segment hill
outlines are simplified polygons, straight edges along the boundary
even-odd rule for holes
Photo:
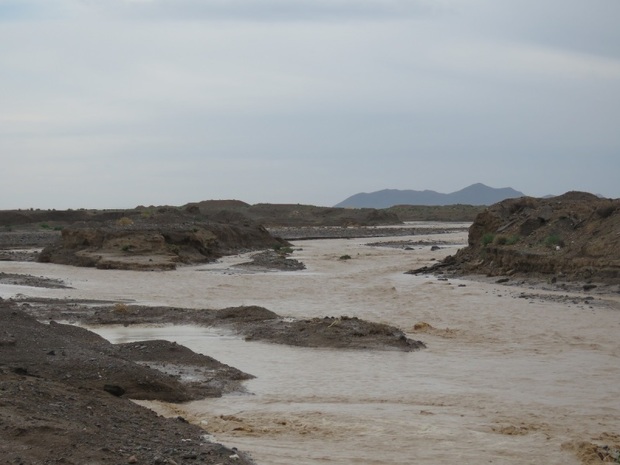
[[[412,274],[442,270],[462,274],[485,274],[491,276],[508,275],[547,277],[554,282],[559,279],[590,282],[594,281],[618,284],[620,277],[620,199],[603,199],[591,194],[580,192],[570,192],[550,199],[539,199],[528,197],[506,200],[491,206],[477,216],[469,231],[468,246],[433,267],[411,271]]]
[[[336,207],[373,208],[387,208],[397,205],[416,205],[437,206],[461,204],[466,205],[490,205],[509,198],[524,197],[523,193],[510,188],[493,188],[480,183],[477,183],[455,192],[447,194],[429,190],[422,191],[387,189],[370,193],[358,193],[337,204]]]

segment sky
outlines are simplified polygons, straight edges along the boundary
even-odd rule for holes
[[[296,203],[331,206],[356,193],[390,189],[434,190],[449,193],[479,182],[495,187],[511,187],[535,197],[578,189],[617,199],[620,191],[620,0],[43,0],[0,0],[0,208],[129,208],[141,205],[179,205],[207,199],[236,199],[251,203]]]

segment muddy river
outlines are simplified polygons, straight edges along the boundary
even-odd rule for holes
[[[433,252],[428,245],[401,247],[368,247],[368,242],[391,241],[395,238],[297,241],[293,257],[306,263],[307,270],[296,272],[245,272],[229,267],[248,258],[243,256],[229,257],[217,263],[165,272],[102,271],[46,264],[6,262],[2,270],[65,279],[74,289],[41,289],[1,285],[0,294],[5,297],[19,293],[52,297],[91,298],[198,308],[218,308],[241,305],[261,305],[282,315],[294,317],[353,316],[399,326],[412,338],[424,341],[429,348],[412,353],[297,348],[247,341],[223,331],[185,326],[96,328],[99,333],[114,342],[165,338],[179,343],[257,376],[244,384],[248,393],[172,406],[160,403],[142,403],[166,415],[180,415],[203,426],[218,442],[250,452],[258,464],[484,464],[581,464],[568,445],[620,435],[620,306],[615,298],[586,301],[547,291],[483,282],[405,275],[404,271],[432,263],[464,245],[467,236],[462,231],[434,236],[405,237],[397,240],[438,240],[442,248]],[[414,325],[424,322],[431,326],[414,333]]]

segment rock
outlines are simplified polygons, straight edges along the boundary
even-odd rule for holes
[[[269,250],[252,255],[252,261],[234,265],[236,267],[263,270],[296,271],[305,269],[306,267],[303,263],[295,259],[287,258],[285,254],[280,254],[272,250]]]
[[[125,388],[124,390],[121,386],[115,385],[105,384],[103,388],[103,390],[115,396],[119,397],[125,394]]]

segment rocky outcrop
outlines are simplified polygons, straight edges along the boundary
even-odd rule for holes
[[[38,261],[111,269],[156,270],[174,269],[178,264],[191,264],[212,261],[224,255],[267,248],[287,243],[274,237],[263,227],[250,222],[230,224],[201,221],[189,221],[175,222],[146,219],[132,219],[125,217],[115,221],[79,223],[64,228],[58,241],[41,252]]]
[[[614,283],[620,282],[620,199],[602,199],[588,193],[570,192],[561,196],[545,199],[526,197],[511,199],[495,204],[479,214],[469,230],[468,246],[434,267],[433,270],[444,269],[459,273],[483,273],[491,276],[520,274],[525,275],[556,276],[577,280],[592,280]],[[413,269],[413,273],[422,271]]]

